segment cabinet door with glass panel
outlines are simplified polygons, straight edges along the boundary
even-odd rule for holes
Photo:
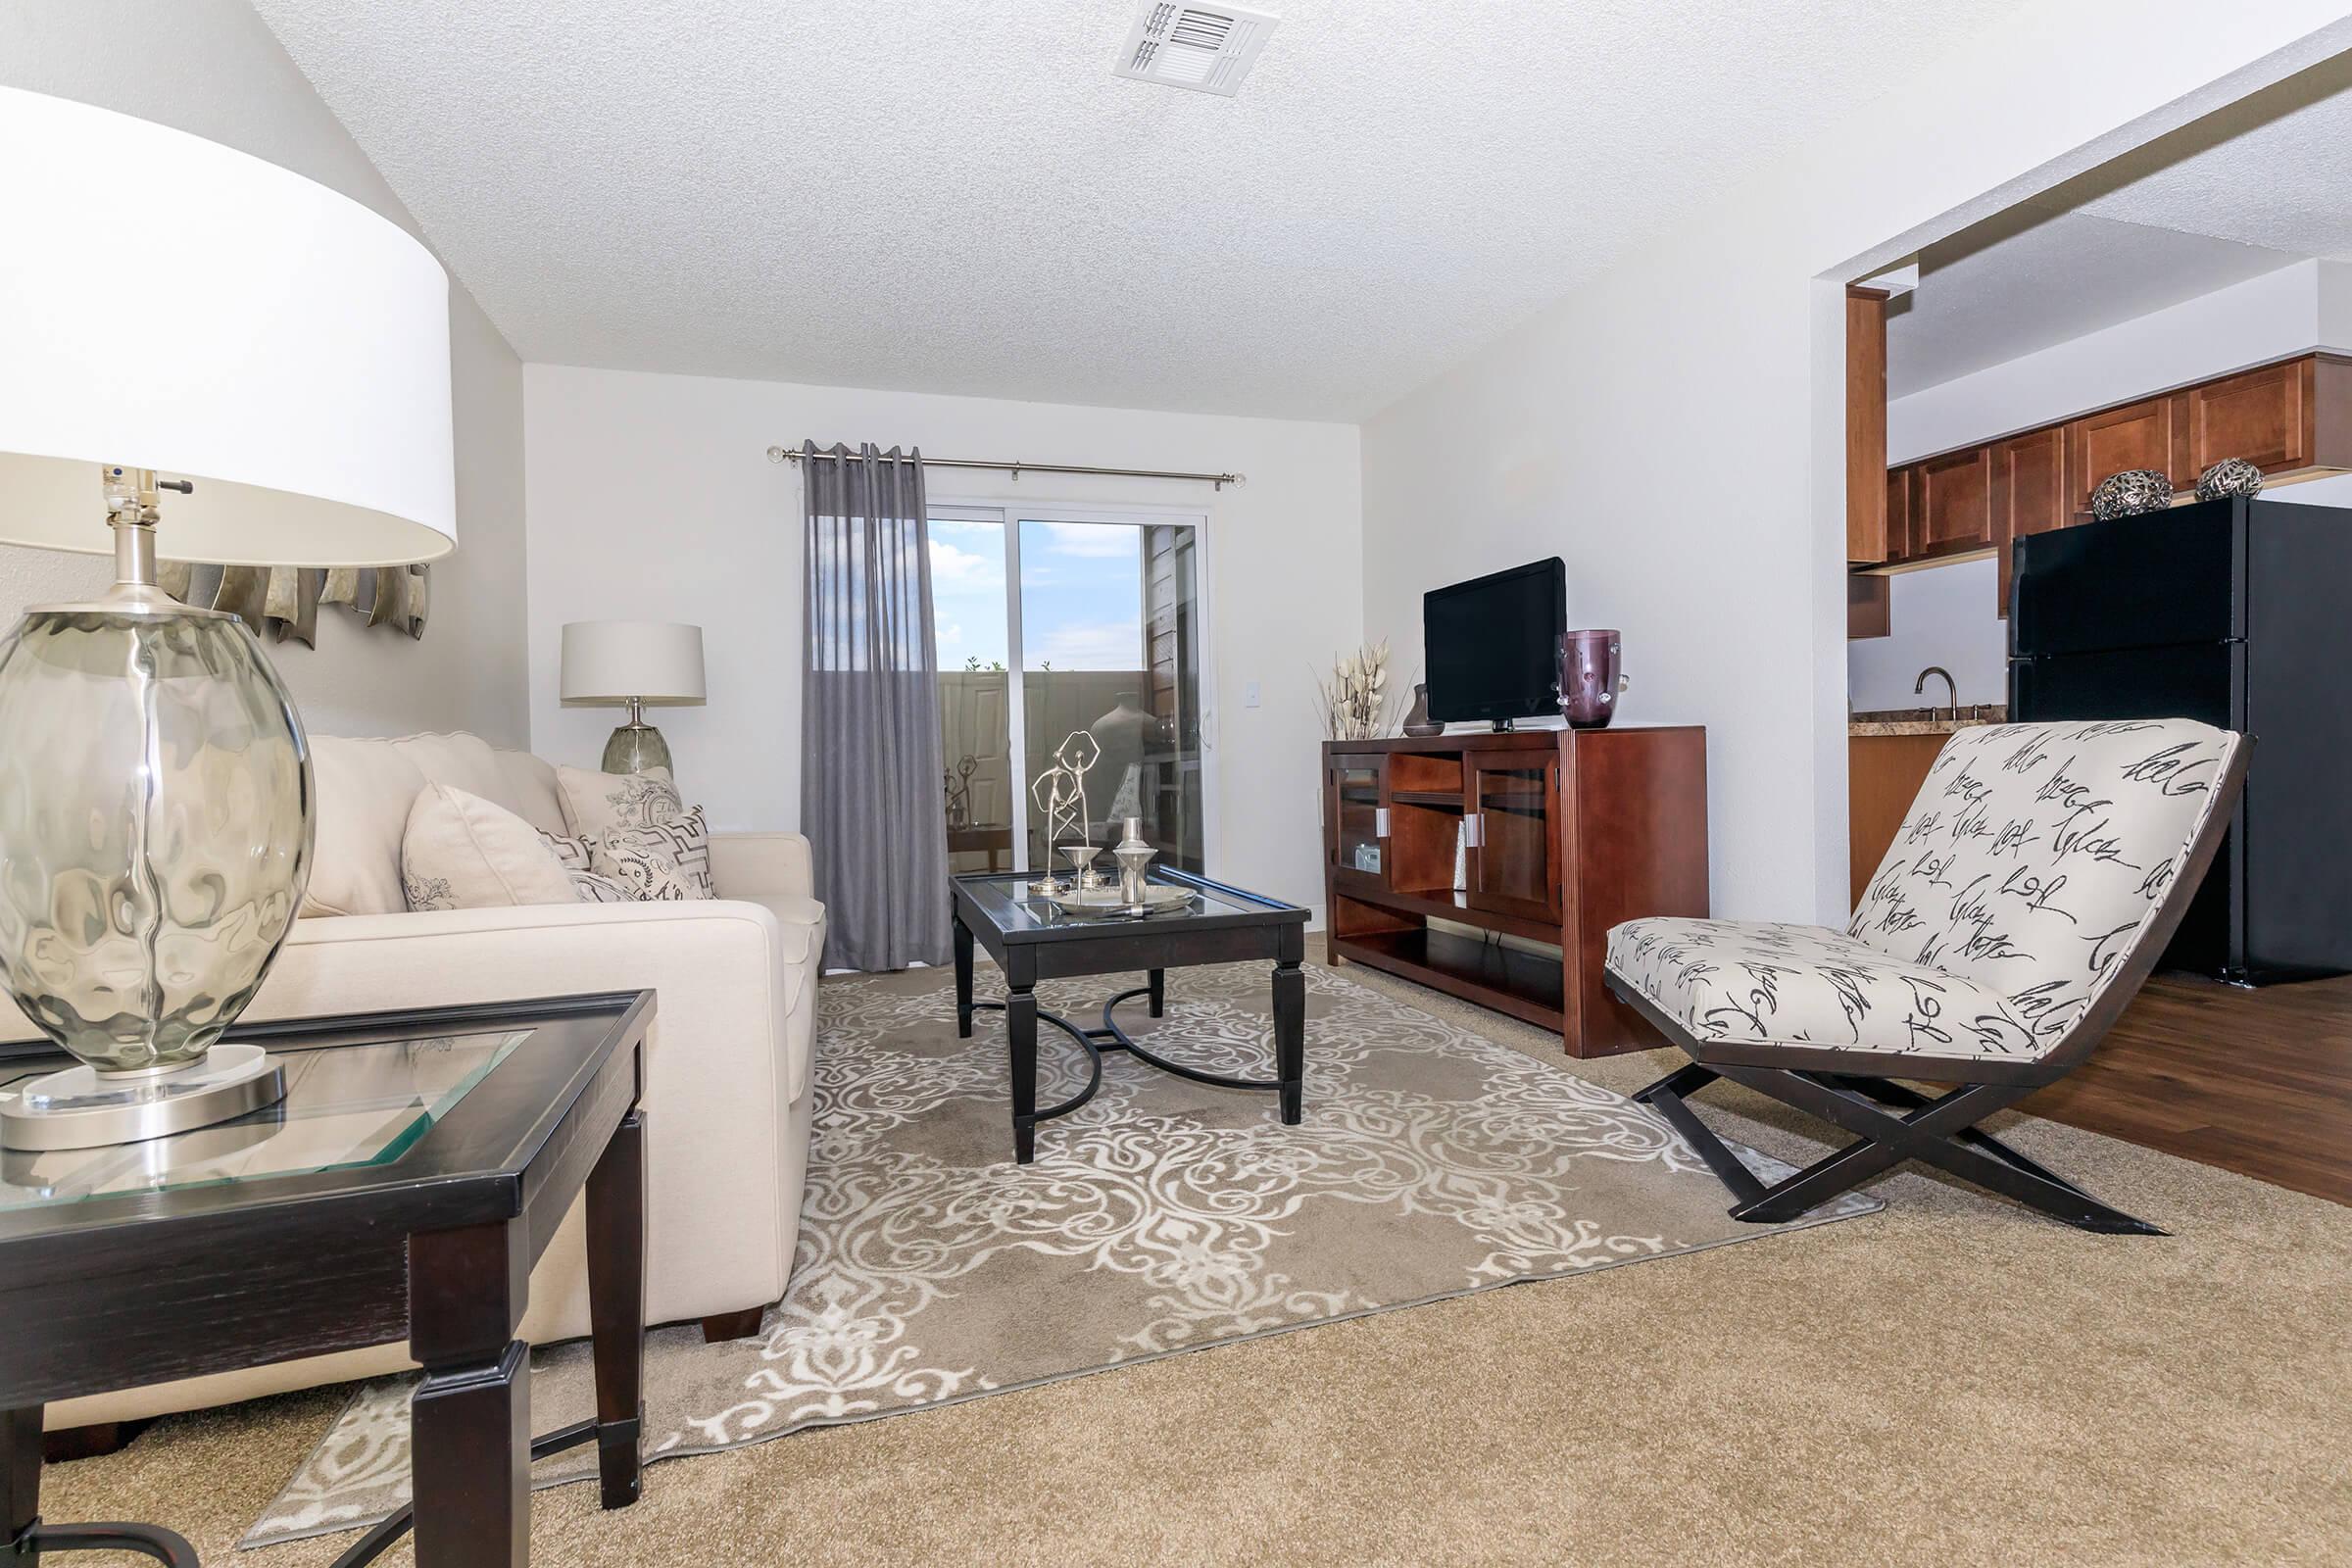
[[[1474,752],[1465,758],[1464,770],[1469,810],[1464,862],[1464,901],[1470,907],[1554,922],[1560,917],[1561,853],[1558,810],[1558,758],[1551,753],[1483,756]]]
[[[1378,754],[1333,755],[1328,762],[1327,803],[1331,825],[1327,840],[1337,887],[1381,891],[1388,886],[1387,853],[1389,803],[1386,796],[1386,759]]]

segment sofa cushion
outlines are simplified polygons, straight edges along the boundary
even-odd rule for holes
[[[483,739],[466,732],[417,734],[391,741],[393,749],[416,766],[426,781],[452,786],[497,806],[509,812],[520,815],[520,805],[497,753]]]
[[[1608,933],[1607,967],[1703,1042],[1757,1042],[1948,1057],[2038,1058],[2056,1040],[2037,1035],[2026,1009],[1974,980],[1890,956],[1853,936],[1821,926],[1657,917],[1621,923]]]
[[[314,847],[302,916],[396,913],[408,908],[402,881],[401,849],[410,812],[425,781],[419,769],[389,741],[318,736],[310,740],[316,793]]]
[[[543,832],[560,835],[568,831],[568,820],[564,814],[554,766],[529,752],[501,750],[495,754],[519,815]]]
[[[435,782],[419,792],[409,818],[402,853],[406,898],[411,909],[458,909],[581,903],[571,877],[538,831],[514,812],[465,791]]]
[[[641,774],[612,774],[559,765],[555,770],[566,824],[570,833],[593,838],[613,827],[643,826],[684,813],[684,804],[667,769],[655,768]]]

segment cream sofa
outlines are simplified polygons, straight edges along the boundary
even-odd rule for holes
[[[472,735],[427,735],[395,740],[311,739],[318,786],[317,844],[306,909],[249,1011],[253,1018],[333,1013],[649,988],[660,994],[647,1051],[648,1217],[647,1304],[649,1322],[707,1320],[756,1310],[782,1296],[796,1246],[811,1114],[810,1056],[825,910],[812,900],[808,843],[794,833],[713,835],[710,855],[719,900],[408,912],[398,853],[410,806],[428,779],[480,795],[553,833],[565,829],[554,767],[529,754],[496,751]],[[412,1363],[397,1345],[121,1392],[48,1406],[51,1429],[140,1418],[396,1370]],[[535,1344],[588,1333],[581,1212],[575,1207],[534,1271],[522,1337]]]

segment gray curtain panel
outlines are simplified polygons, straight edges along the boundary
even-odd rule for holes
[[[807,501],[802,829],[812,845],[815,893],[829,915],[825,966],[876,971],[947,962],[951,949],[947,856],[924,486],[919,454],[834,445],[827,456],[809,442],[801,465]]]

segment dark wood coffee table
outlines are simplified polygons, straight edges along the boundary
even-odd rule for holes
[[[72,1397],[404,1340],[426,1372],[412,1400],[415,1553],[421,1568],[503,1568],[527,1561],[529,1458],[594,1441],[606,1508],[627,1506],[638,1494],[644,1288],[643,1043],[656,999],[646,992],[236,1026],[227,1038],[263,1044],[284,1060],[290,1090],[283,1103],[218,1126],[109,1149],[0,1156],[0,1563],[102,1545],[194,1568],[185,1540],[150,1524],[49,1525],[37,1517],[43,1404]],[[528,1432],[527,1347],[516,1339],[532,1267],[584,1187],[597,1417],[533,1441]],[[62,1062],[42,1046],[0,1046],[0,1088]],[[340,1559],[363,1562],[409,1528],[399,1514]]]
[[[1015,1157],[1021,1164],[1033,1161],[1035,1124],[1071,1113],[1090,1101],[1102,1085],[1102,1051],[1123,1051],[1154,1067],[1205,1085],[1277,1093],[1282,1123],[1296,1126],[1302,1118],[1304,987],[1301,966],[1307,909],[1172,869],[1152,871],[1151,881],[1192,889],[1196,898],[1188,910],[1134,919],[1070,917],[1028,893],[1029,877],[1018,873],[952,876],[958,1037],[971,1038],[975,1010],[1004,1011],[1009,1049]],[[1251,1079],[1209,1073],[1167,1059],[1136,1044],[1115,1019],[1119,1003],[1146,996],[1150,1017],[1163,1016],[1167,968],[1270,958],[1275,1077]],[[1033,992],[1038,980],[1146,970],[1148,985],[1115,994],[1103,1004],[1102,1028],[1088,1028],[1038,1008]],[[1037,1025],[1042,1020],[1069,1036],[1091,1056],[1090,1082],[1076,1096],[1041,1111],[1036,1105]],[[1007,1001],[1002,1004],[973,1002],[974,942],[985,948],[1006,975]]]

